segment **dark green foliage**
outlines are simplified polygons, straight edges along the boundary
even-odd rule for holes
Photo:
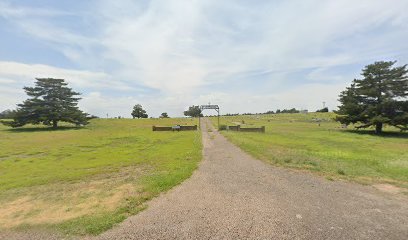
[[[225,130],[227,130],[227,125],[223,124],[222,123],[219,127],[219,129],[220,131]]]
[[[163,112],[160,117],[161,118],[169,118],[168,114],[165,112]]]
[[[187,111],[184,111],[184,115],[186,116],[197,117],[203,116],[202,113],[202,112],[199,106],[195,106],[193,105],[192,107],[191,105]]]
[[[16,111],[15,110],[11,110],[7,109],[8,110],[5,110],[1,112],[0,113],[0,119],[13,119],[14,115]]]
[[[324,108],[318,110],[315,112],[329,112],[329,111],[328,107],[324,107]]]
[[[345,171],[341,169],[339,169],[338,168],[337,173],[341,175],[346,175]]]
[[[80,94],[67,87],[67,84],[64,79],[42,78],[36,78],[35,87],[24,87],[25,91],[30,98],[26,100],[21,104],[18,104],[18,108],[13,115],[13,121],[2,121],[3,124],[13,127],[20,127],[29,124],[41,124],[39,123],[57,128],[59,122],[61,121],[71,123],[78,125],[84,125],[88,123],[87,118],[87,114],[78,109],[77,105],[80,98],[76,97]]]
[[[282,109],[284,110],[277,109],[276,114],[285,113],[299,113],[300,111],[294,108],[290,109]]]
[[[133,110],[131,114],[133,118],[148,118],[148,114],[146,112],[140,104],[136,104],[133,108]]]
[[[395,67],[392,66],[397,62],[393,61],[387,62],[382,61],[366,66],[362,71],[363,79],[355,79],[351,85],[345,91],[341,92],[339,101],[341,105],[336,113],[340,115],[335,119],[344,124],[360,124],[355,128],[366,128],[371,126],[375,126],[377,135],[382,132],[383,125],[387,124],[398,128],[402,130],[408,130],[408,79],[406,65]]]
[[[89,120],[94,119],[98,119],[99,117],[95,115],[91,115],[87,116],[88,121]]]

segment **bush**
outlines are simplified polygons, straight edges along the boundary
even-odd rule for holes
[[[341,169],[339,169],[338,168],[337,173],[341,175],[346,175],[345,171]]]
[[[317,110],[316,112],[329,112],[329,111],[328,107],[325,107],[325,108]]]
[[[227,125],[223,125],[225,124],[221,125],[220,124],[219,129],[220,131],[225,130],[227,130]]]

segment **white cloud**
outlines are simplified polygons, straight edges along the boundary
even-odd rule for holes
[[[0,16],[4,17],[5,18],[17,18],[38,17],[52,17],[59,16],[71,15],[73,14],[63,10],[50,9],[42,8],[29,8],[18,6],[13,6],[9,3],[6,1],[2,1],[4,2],[0,2]]]
[[[172,1],[160,2],[154,1],[149,4],[147,9],[140,15],[123,16],[121,11],[119,16],[114,16],[115,20],[111,22],[112,14],[102,20],[105,26],[105,30],[103,34],[102,43],[106,49],[103,57],[108,58],[120,63],[121,66],[115,74],[127,78],[132,78],[148,86],[179,94],[189,90],[202,84],[202,80],[207,73],[203,61],[190,52],[194,47],[194,41],[191,37],[200,17],[197,1],[186,2],[184,1]],[[138,6],[133,3],[120,7],[123,9],[133,9],[137,12]],[[111,9],[111,1],[109,1],[106,6],[101,6],[104,13],[106,8]]]
[[[136,103],[143,103],[154,116],[166,111],[173,115],[180,115],[187,105],[211,102],[223,105],[223,111],[230,112],[262,111],[293,107],[313,109],[321,108],[321,102],[326,101],[331,108],[336,107],[338,93],[360,73],[346,66],[363,66],[377,60],[407,60],[408,46],[404,43],[408,36],[408,0],[385,1],[381,0],[341,1],[304,0],[286,1],[259,1],[255,2],[203,0],[145,1],[114,1],[104,0],[91,4],[92,14],[70,13],[56,9],[39,9],[0,3],[0,16],[30,36],[42,40],[84,69],[104,69],[100,71],[69,70],[39,64],[31,65],[15,63],[0,62],[0,85],[14,84],[6,81],[20,81],[42,75],[67,78],[75,87],[89,89],[82,105],[98,113],[111,111],[118,115],[129,116],[129,107]],[[66,14],[78,15],[81,20],[77,23],[90,22],[94,24],[93,35],[84,31],[68,29],[52,20]],[[140,86],[159,90],[161,95],[139,94]],[[122,93],[113,95],[106,90],[113,88]],[[342,71],[334,71],[341,66]]]
[[[337,101],[340,91],[344,90],[347,85],[345,84],[309,84],[305,85],[302,85],[279,94],[277,94],[274,96],[277,101],[277,106],[284,106],[281,108],[288,108],[295,107],[299,109],[306,109],[310,111],[315,111],[322,108],[322,103],[325,102],[327,107],[331,110],[337,109]]]
[[[25,86],[30,86],[34,85],[34,78],[60,78],[65,79],[74,90],[81,92],[90,89],[97,90],[120,91],[124,94],[130,95],[130,91],[135,89],[134,88],[122,82],[116,80],[111,76],[102,72],[83,71],[59,68],[46,65],[36,64],[25,64],[13,62],[4,62],[0,61],[0,109],[15,108],[16,104],[21,102],[26,96],[22,88]],[[104,105],[95,103],[91,110],[98,109],[93,114],[99,114],[103,112]],[[116,101],[113,98],[112,101]]]
[[[25,64],[21,63],[0,61],[0,79],[4,79],[0,83],[5,84],[18,84],[21,86],[25,84],[30,84],[36,78],[62,78],[66,80],[75,87],[80,88],[89,88],[98,89],[102,88],[126,90],[130,90],[131,88],[125,84],[119,81],[115,81],[111,76],[103,72],[95,72],[80,70],[75,70],[59,68],[47,65],[39,64]]]
[[[224,2],[216,1],[153,1],[142,11],[135,10],[138,14],[124,14],[120,10],[116,16],[109,15],[105,24],[106,28],[103,43],[108,50],[104,55],[121,63],[125,70],[118,73],[139,75],[142,82],[150,87],[160,87],[177,93],[206,84],[207,76],[212,73],[221,71],[229,73],[243,72],[262,68],[277,71],[321,67],[327,67],[355,63],[372,59],[378,53],[374,51],[389,43],[384,40],[390,37],[387,33],[383,36],[377,35],[375,41],[385,41],[380,47],[370,39],[357,40],[355,48],[343,38],[351,38],[379,27],[387,21],[391,21],[398,27],[404,26],[402,19],[407,19],[407,14],[401,10],[408,6],[407,1],[396,1],[391,5],[385,1],[369,1],[286,1],[279,4],[260,2],[264,9],[259,9],[251,5],[241,6],[233,1]],[[141,9],[137,4],[127,2],[120,7],[124,9]],[[110,3],[100,8],[107,10],[112,8]],[[340,50],[332,53],[324,53],[336,47]],[[256,11],[252,11],[248,7],[254,7]],[[219,78],[218,83],[226,80]],[[373,44],[375,49],[370,48]]]
[[[101,117],[107,117],[106,114],[108,114],[108,117],[116,117],[120,116],[125,117],[130,117],[130,112],[135,102],[139,102],[132,97],[119,97],[113,98],[109,96],[103,95],[99,92],[92,92],[88,94],[83,96],[82,95],[82,99],[79,103],[79,107],[86,112],[97,115]],[[126,108],[127,112],[123,110]]]
[[[0,78],[0,84],[6,84],[15,83],[15,80],[4,78]]]
[[[24,97],[23,90],[12,87],[8,87],[3,84],[0,83],[0,112],[7,109],[14,109],[16,108],[16,104],[21,103],[24,99]]]

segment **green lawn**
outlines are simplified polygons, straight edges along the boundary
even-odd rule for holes
[[[198,131],[180,132],[152,132],[151,125],[197,124],[192,119],[145,119],[141,120],[125,119],[95,119],[85,128],[62,128],[54,131],[46,128],[28,127],[14,130],[0,125],[0,205],[0,229],[43,227],[58,229],[71,234],[97,234],[109,228],[114,224],[123,220],[128,216],[136,213],[145,207],[143,202],[180,183],[191,175],[201,158],[201,138]]]
[[[337,178],[349,179],[369,184],[376,183],[391,183],[401,187],[408,188],[408,133],[400,133],[391,128],[385,129],[386,133],[380,136],[373,135],[371,130],[353,131],[352,126],[347,129],[342,129],[340,124],[333,121],[334,113],[311,113],[307,114],[285,114],[250,116],[221,117],[221,124],[232,125],[241,124],[242,127],[257,126],[266,126],[266,133],[245,133],[226,131],[222,132],[229,140],[257,158],[275,165],[309,170],[326,175],[328,179]],[[213,122],[216,126],[216,118],[212,118]],[[320,126],[315,120],[320,118]]]

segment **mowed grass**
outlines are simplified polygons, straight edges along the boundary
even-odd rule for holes
[[[189,119],[94,119],[88,126],[81,128],[64,127],[57,130],[31,126],[19,129],[11,129],[0,125],[0,205],[0,229],[37,228],[47,228],[58,229],[69,234],[98,234],[110,228],[117,223],[145,208],[144,202],[180,183],[191,175],[201,158],[201,139],[199,131],[171,132],[152,132],[152,125],[170,126],[176,124],[194,125],[197,121]]]
[[[249,116],[221,117],[221,124],[232,125],[241,124],[242,127],[259,126],[266,126],[266,133],[246,133],[227,131],[222,132],[229,140],[257,158],[275,165],[308,170],[324,174],[328,179],[339,178],[348,179],[368,184],[379,183],[390,183],[402,187],[408,188],[408,133],[400,133],[395,129],[386,127],[384,135],[375,136],[372,129],[355,131],[350,125],[347,129],[341,129],[341,125],[333,120],[335,115],[331,113],[310,113],[308,114],[284,114]],[[214,125],[216,125],[216,118],[212,118]]]

